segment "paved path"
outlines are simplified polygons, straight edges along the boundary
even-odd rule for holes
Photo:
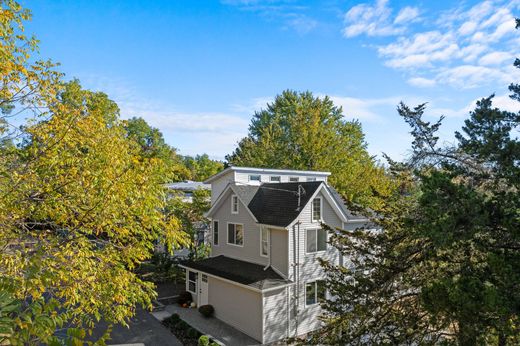
[[[107,341],[107,345],[134,344],[143,344],[146,346],[182,346],[182,343],[148,311],[138,308],[134,317],[129,323],[129,328],[119,325],[114,326],[112,331],[110,340]],[[104,326],[98,326],[95,333],[101,333],[106,329],[106,325]]]
[[[185,321],[200,332],[208,335],[219,342],[224,345],[231,346],[261,345],[259,344],[261,343],[232,327],[216,318],[205,318],[199,313],[197,309],[183,308],[175,304],[173,305],[167,305],[164,311],[153,313],[155,317],[162,320],[174,313],[176,313]]]

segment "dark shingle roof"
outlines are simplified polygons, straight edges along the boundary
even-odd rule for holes
[[[222,255],[197,261],[189,261],[181,263],[186,267],[229,280],[259,289],[264,289],[278,286],[292,282],[285,279],[277,273],[270,267],[265,270],[263,265],[256,264],[235,259],[234,259]]]
[[[262,184],[249,204],[248,207],[255,216],[259,223],[277,226],[285,227],[295,220],[304,206],[306,205],[315,192],[323,182],[317,181],[315,182],[270,183],[266,183]],[[298,186],[302,186],[305,192],[300,195],[300,202],[297,194]]]

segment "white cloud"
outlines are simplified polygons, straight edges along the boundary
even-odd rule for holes
[[[346,117],[352,119],[357,119],[366,122],[379,122],[383,121],[379,107],[395,107],[400,102],[401,98],[397,97],[381,98],[377,99],[361,98],[357,98],[341,96],[329,96],[336,106],[341,106]]]
[[[436,85],[436,81],[435,80],[419,77],[415,77],[408,79],[408,81],[407,82],[413,86],[420,87],[431,87]]]
[[[343,32],[346,37],[361,35],[373,36],[392,35],[397,36],[386,40],[385,44],[376,46],[379,55],[387,66],[406,72],[408,83],[418,87],[448,85],[458,88],[472,88],[499,83],[503,85],[515,81],[509,70],[514,56],[518,54],[518,46],[520,41],[517,37],[520,33],[516,30],[513,12],[520,9],[520,1],[493,0],[480,2],[469,8],[462,6],[449,9],[444,13],[432,13],[418,8],[406,7],[402,8],[391,23],[392,11],[387,1],[379,0],[374,5],[362,4],[354,6],[347,12],[346,19],[347,24]],[[421,25],[410,26],[409,23],[417,21],[419,13],[423,13],[430,18],[421,18]]]
[[[512,61],[513,57],[512,53],[500,51],[496,51],[487,54],[483,56],[479,59],[479,64],[482,65],[499,65],[503,63],[508,60]]]
[[[397,16],[394,20],[394,24],[399,24],[413,22],[417,20],[419,16],[420,12],[418,8],[417,7],[413,7],[407,6],[400,10],[400,11]]]
[[[388,0],[377,0],[374,5],[364,4],[357,5],[353,7],[345,14],[344,18],[346,25],[343,31],[344,36],[348,37],[352,37],[364,34],[371,36],[384,36],[395,35],[403,32],[406,28],[402,25],[396,25],[392,24],[391,15],[392,10],[387,5]],[[404,16],[409,16],[413,13],[405,13]],[[401,24],[401,22],[397,22],[394,24]]]

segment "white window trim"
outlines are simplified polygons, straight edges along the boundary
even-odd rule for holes
[[[270,182],[281,182],[281,176],[277,175],[278,176],[270,176],[269,179]],[[271,178],[278,178],[278,180],[274,180]]]
[[[318,246],[318,233],[317,235],[318,230],[322,230],[322,228],[307,228],[309,229],[305,229],[305,253],[309,255],[319,254],[324,253],[328,250],[328,241],[329,235],[327,231],[325,230],[324,230],[326,233],[326,245],[325,250],[317,250],[313,252],[309,252],[307,251],[308,247],[307,245],[308,241],[308,235],[307,237],[308,231],[312,230],[315,231],[316,235],[316,249]]]
[[[187,288],[186,290],[191,293],[196,294],[197,294],[198,282],[199,277],[199,273],[195,271],[191,270],[188,270],[187,273]],[[191,272],[196,273],[197,275],[197,280],[195,281],[195,291],[190,291],[189,287],[190,282],[192,282],[194,281],[190,281],[189,274]]]
[[[312,202],[311,205],[311,222],[322,222],[323,220],[323,199],[320,197],[315,197]],[[317,198],[320,202],[320,219],[314,219],[314,202]]]
[[[262,175],[260,174],[249,174],[248,177],[248,181],[261,182],[262,180]],[[251,179],[251,176],[258,176],[259,178],[260,179],[256,180]]]
[[[245,242],[245,231],[244,226],[242,223],[228,222],[227,221],[226,234],[226,239],[227,245],[229,245],[239,247],[243,247]],[[242,226],[242,243],[241,245],[229,242],[229,224],[240,225]]]
[[[231,197],[231,214],[239,214],[239,199],[237,195],[236,194],[232,194]],[[237,207],[235,212],[234,210],[234,201],[235,197],[237,202],[236,205]]]
[[[220,224],[219,220],[215,219],[213,220],[212,221],[212,235],[213,245],[218,247],[221,239],[220,238],[221,231],[220,233]],[[218,224],[218,230],[219,242],[217,243],[215,243],[215,234],[214,223],[217,222]]]
[[[304,297],[305,302],[305,306],[314,306],[319,305],[318,295],[318,291],[317,282],[320,281],[325,281],[325,279],[320,279],[322,278],[318,279],[315,279],[311,281],[305,282],[305,286],[304,293],[305,293]],[[315,286],[315,302],[311,304],[307,304],[307,285],[313,283]],[[328,294],[327,289],[325,292],[325,300]]]
[[[264,228],[267,230],[267,254],[263,254],[262,251],[262,244],[263,242],[262,237],[263,227],[260,227],[260,256],[265,257],[269,257],[271,237],[271,233],[269,229],[268,228]]]

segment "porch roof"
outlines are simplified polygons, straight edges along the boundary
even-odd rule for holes
[[[187,261],[182,263],[183,267],[196,270],[218,277],[225,279],[260,290],[268,289],[292,283],[292,281],[285,279],[270,267],[265,270],[263,265],[252,263],[231,258],[221,255],[197,261]]]

